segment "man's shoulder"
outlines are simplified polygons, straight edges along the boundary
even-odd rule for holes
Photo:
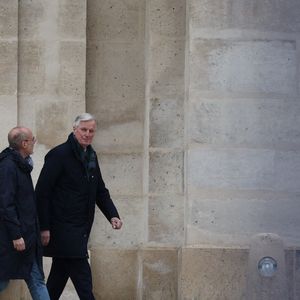
[[[9,165],[13,166],[15,165],[15,161],[16,159],[15,155],[12,154],[14,154],[10,149],[6,148],[5,150],[0,153],[0,164],[3,165]]]
[[[71,149],[69,144],[66,142],[61,144],[60,144],[51,149],[47,154],[46,157],[55,156],[61,156],[68,155]]]

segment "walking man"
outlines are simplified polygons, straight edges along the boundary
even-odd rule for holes
[[[92,115],[85,113],[76,117],[73,126],[73,131],[68,137],[67,141],[49,151],[45,158],[44,164],[36,186],[36,191],[42,239],[44,247],[44,255],[52,258],[52,264],[47,284],[51,300],[58,300],[67,282],[70,277],[81,300],[93,300],[92,279],[88,258],[87,244],[94,218],[96,204],[115,229],[120,229],[122,225],[119,215],[102,178],[96,154],[91,145],[96,129],[96,120]]]
[[[0,291],[4,289],[8,284],[10,279],[25,279],[33,300],[50,300],[44,280],[44,276],[42,268],[42,248],[37,216],[36,201],[31,175],[33,164],[30,156],[33,152],[35,142],[35,138],[30,129],[23,127],[14,127],[8,134],[9,147],[2,151],[0,155]]]

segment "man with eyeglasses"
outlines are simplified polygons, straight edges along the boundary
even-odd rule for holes
[[[33,152],[34,145],[36,141],[30,129],[23,127],[14,127],[8,134],[9,147],[3,150],[0,155],[0,291],[4,290],[11,279],[23,279],[25,280],[33,300],[50,300],[49,295],[44,280],[44,275],[42,267],[42,248],[37,216],[36,201],[31,175],[33,164],[30,156]]]

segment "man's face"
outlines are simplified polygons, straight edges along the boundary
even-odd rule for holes
[[[30,155],[34,153],[33,152],[34,146],[36,142],[36,138],[33,135],[31,131],[32,130],[26,130],[27,139],[23,140],[23,151],[26,157]]]
[[[91,121],[81,121],[79,124],[79,126],[74,128],[73,131],[76,138],[79,144],[84,148],[85,148],[92,143],[94,135],[95,135],[96,127],[96,122],[93,120],[89,120]]]

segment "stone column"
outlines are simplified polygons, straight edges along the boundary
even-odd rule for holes
[[[8,145],[6,136],[9,130],[13,127],[17,125],[18,113],[17,103],[18,75],[18,1],[16,0],[9,1],[1,0],[0,3],[0,102],[1,118],[0,120],[1,124],[0,128],[1,140],[0,144],[1,150]],[[24,296],[23,289],[23,282],[18,280],[10,282],[10,283],[6,290],[0,293],[0,299],[11,300],[18,299]]]
[[[147,20],[146,27],[147,47],[146,72],[147,70],[146,101],[147,113],[145,117],[145,154],[147,158],[147,162],[144,167],[146,186],[145,191],[148,195],[148,242],[158,245],[182,245],[184,241],[184,125],[185,90],[184,85],[185,55],[185,1],[179,0],[152,0],[147,2],[146,12]]]
[[[30,127],[36,132],[38,143],[50,148],[66,139],[66,135],[72,130],[72,122],[75,115],[85,111],[86,29],[86,0],[55,0],[51,1],[35,0],[21,0],[19,4],[19,78],[18,95],[19,123]]]
[[[103,177],[122,218],[126,224],[121,231],[113,231],[110,225],[98,209],[91,239],[91,246],[134,246],[144,241],[145,237],[145,216],[143,190],[143,153],[144,111],[145,107],[144,94],[145,85],[144,78],[144,26],[145,18],[144,14],[145,2],[138,0],[113,1],[97,0],[90,0],[88,4],[88,21],[87,36],[88,40],[87,59],[87,109],[96,116],[99,122],[97,131],[94,141],[94,148],[98,153]]]
[[[18,116],[17,108],[18,62],[17,58],[18,48],[18,1],[16,0],[9,1],[1,0],[0,3],[0,99],[1,121],[0,131],[1,137],[0,145],[1,149],[7,146],[7,132],[13,127],[17,125],[17,114]]]

